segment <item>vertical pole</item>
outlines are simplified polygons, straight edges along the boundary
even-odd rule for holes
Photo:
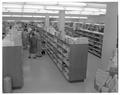
[[[59,13],[59,30],[61,33],[62,38],[65,34],[64,28],[65,24],[65,11],[64,10],[60,10]]]
[[[50,15],[46,14],[45,23],[45,30],[48,31],[49,25],[49,16]]]
[[[118,26],[117,28],[117,24],[118,18],[117,20],[118,12],[118,3],[116,2],[108,2],[107,5],[107,12],[105,18],[105,25],[104,36],[103,41],[102,56],[102,68],[105,69],[106,69],[108,65],[108,61],[110,60],[110,56],[111,58],[113,54],[113,50],[115,49],[117,42],[117,38],[118,34],[117,36],[118,29],[117,31]]]

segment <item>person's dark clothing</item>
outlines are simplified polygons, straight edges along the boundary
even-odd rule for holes
[[[29,52],[34,54],[35,53],[37,52],[37,40],[35,36],[33,36],[29,38],[29,43],[30,47]]]

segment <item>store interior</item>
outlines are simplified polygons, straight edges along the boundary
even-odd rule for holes
[[[118,92],[118,3],[116,2],[69,2],[40,2],[2,2],[2,51],[3,63],[2,61],[3,69],[3,78],[2,76],[3,84],[3,93],[103,93],[107,92],[109,93]],[[33,44],[37,43],[36,44],[36,48],[33,54],[32,44],[30,33],[34,34],[36,40]]]

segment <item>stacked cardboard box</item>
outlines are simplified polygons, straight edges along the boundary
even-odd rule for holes
[[[111,74],[110,73],[99,69],[98,70],[96,74],[96,77],[94,83],[94,87],[97,91],[102,92],[117,92],[118,90],[118,77],[116,73],[114,76],[109,75]]]

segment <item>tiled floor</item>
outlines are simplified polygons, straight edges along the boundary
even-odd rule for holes
[[[24,63],[23,67],[24,75],[24,85],[22,89],[17,89],[12,92],[17,93],[42,93],[59,92],[57,93],[62,92],[66,93],[66,92],[70,93],[72,92],[77,93],[82,92],[80,93],[87,92],[96,92],[95,88],[94,90],[94,85],[93,83],[95,75],[96,70],[98,65],[100,61],[101,60],[93,55],[89,54],[88,55],[88,62],[87,79],[84,81],[86,82],[70,83],[67,81],[65,79],[61,73],[56,66],[49,57],[50,56],[46,55],[40,58],[34,59],[28,59],[28,52],[26,51],[24,51]]]

